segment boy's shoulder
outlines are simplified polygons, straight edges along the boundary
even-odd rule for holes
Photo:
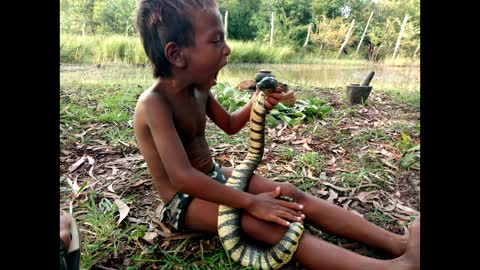
[[[164,112],[167,110],[170,110],[170,105],[169,107],[166,97],[162,93],[162,91],[159,91],[158,86],[153,85],[141,93],[138,97],[136,107],[136,111],[140,110],[144,112],[151,111],[150,109],[153,109],[153,111],[158,111],[159,109]]]
[[[160,86],[158,85],[152,85],[141,93],[138,97],[137,102],[138,105],[142,105],[144,106],[152,103],[156,103],[161,102],[159,103],[164,103],[166,99],[164,95],[162,94],[162,90]]]

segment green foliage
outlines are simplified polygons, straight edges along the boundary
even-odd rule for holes
[[[418,59],[418,55],[413,55],[419,45],[420,35],[420,0],[371,1],[366,0],[219,0],[218,4],[222,17],[228,9],[228,43],[234,40],[245,41],[256,41],[255,45],[262,44],[268,45],[270,40],[271,16],[274,12],[274,46],[292,46],[294,51],[303,52],[317,51],[322,57],[336,55],[345,38],[350,22],[355,19],[354,27],[346,49],[349,57],[353,57],[371,12],[373,16],[363,41],[359,57],[364,58],[367,54],[367,45],[371,43],[374,47],[377,60],[386,60],[392,55],[404,16],[408,13],[409,17],[397,56],[405,58]],[[60,0],[60,25],[61,33],[93,35],[135,35],[134,16],[138,0]],[[258,63],[279,61],[266,57],[265,51],[259,54],[240,52],[246,55],[232,58],[246,62],[253,62]],[[310,45],[306,48],[301,47],[305,41],[308,27],[312,22],[312,32]],[[71,58],[78,59],[74,54],[68,53]],[[76,54],[84,52],[76,50]],[[345,13],[346,8],[350,11]]]
[[[137,0],[61,0],[60,5],[60,28],[61,32],[73,34],[82,34],[84,29],[85,34],[134,34],[133,22],[135,9],[137,4]]]
[[[242,92],[229,85],[228,83],[219,83],[212,88],[212,92],[219,103],[230,112],[234,112],[235,111],[247,103],[251,99],[251,94],[247,92]]]
[[[135,13],[136,1],[132,0],[96,0],[93,12],[93,17],[94,21],[98,23],[97,28],[97,33],[107,34],[111,33],[118,34],[126,34],[126,35],[134,33],[133,21]]]
[[[345,23],[342,18],[338,17],[334,19],[328,19],[325,15],[321,18],[316,21],[317,31],[311,34],[312,41],[323,45],[323,49],[329,50],[338,51],[341,45],[344,41],[345,37],[349,27],[349,23]],[[351,38],[349,42],[351,45]]]
[[[60,62],[66,62],[81,63],[85,62],[98,63],[102,63],[111,61],[115,62],[119,61],[131,64],[137,64],[144,65],[149,62],[145,53],[140,41],[137,37],[126,37],[122,35],[98,36],[89,36],[87,35],[83,36],[64,34],[60,35]]]
[[[399,149],[402,154],[402,155],[399,161],[399,167],[402,169],[408,170],[412,167],[420,162],[420,144],[416,144],[412,142],[408,136],[408,135],[403,132],[401,133],[402,137],[402,140],[397,144]]]
[[[267,124],[271,126],[277,126],[282,120],[289,125],[299,125],[306,122],[312,122],[316,119],[320,119],[326,116],[331,111],[331,107],[323,101],[318,99],[311,99],[307,101],[299,100],[291,107],[288,107],[279,102],[269,113],[266,118]],[[212,92],[219,103],[230,112],[234,112],[235,111],[247,103],[251,98],[251,94],[247,92],[243,92],[238,90],[226,83],[219,83],[212,88]]]
[[[224,24],[225,24],[225,11],[228,10],[228,23],[227,27],[228,31],[228,39],[245,40],[253,40],[256,35],[256,31],[252,29],[249,24],[252,18],[255,14],[259,7],[260,3],[258,0],[220,0],[218,2],[220,11],[222,15]]]
[[[82,237],[82,246],[81,269],[89,269],[96,264],[108,258],[113,254],[117,254],[124,244],[122,243],[121,239],[136,240],[143,235],[146,230],[145,225],[129,224],[125,222],[117,226],[117,221],[119,217],[118,207],[112,200],[105,198],[100,198],[97,193],[89,192],[87,195],[88,200],[80,202],[79,209],[80,214],[77,218],[77,222],[85,225],[89,232]]]
[[[299,157],[299,162],[307,166],[315,167],[324,162],[324,156],[317,152],[307,152]]]
[[[61,32],[65,32],[75,34],[81,34],[84,24],[85,26],[85,32],[87,33],[96,34],[95,28],[97,24],[93,17],[93,13],[94,7],[96,0],[61,0],[60,5],[60,28]]]
[[[292,126],[299,125],[306,122],[312,122],[316,119],[321,119],[326,116],[330,112],[332,108],[327,104],[323,101],[318,99],[311,99],[307,101],[301,100],[297,100],[295,104],[291,107],[287,107],[281,103],[277,104],[269,113],[267,116],[267,124],[271,126],[276,126],[282,121]]]

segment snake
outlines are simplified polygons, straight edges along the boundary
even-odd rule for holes
[[[259,246],[247,240],[242,237],[240,227],[240,210],[223,205],[219,205],[217,227],[219,238],[224,248],[232,259],[244,266],[251,267],[258,269],[277,269],[289,262],[297,248],[300,239],[304,230],[303,222],[291,222],[286,232],[278,243],[270,247]],[[265,77],[256,84],[256,88],[260,90],[258,94],[254,99],[252,107],[250,111],[249,126],[249,134],[248,153],[241,163],[233,169],[231,176],[227,181],[225,185],[241,191],[245,191],[248,185],[250,179],[263,157],[265,142],[265,122],[268,111],[265,105],[265,93],[274,91],[277,87],[277,80],[273,77]],[[292,201],[294,200],[286,196],[280,196],[280,199]]]

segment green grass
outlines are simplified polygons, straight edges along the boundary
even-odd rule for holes
[[[123,62],[133,64],[147,64],[148,60],[141,45],[140,40],[137,38],[121,36],[122,35],[102,36],[82,36],[66,34],[61,34],[60,39],[60,60],[64,63],[68,62],[75,63],[94,63],[117,62]]]
[[[273,149],[272,153],[281,157],[286,160],[291,160],[295,155],[296,154],[295,151],[290,148],[278,145]]]
[[[317,152],[308,152],[306,153],[301,155],[298,160],[301,164],[312,167],[315,167],[321,169],[324,162],[324,156]]]
[[[393,219],[377,209],[375,209],[367,213],[366,218],[368,220],[371,222],[375,223],[376,225],[381,227],[385,227],[388,225],[396,225],[396,220]]]
[[[190,269],[194,270],[207,269],[224,269],[228,270],[239,269],[245,270],[254,268],[248,267],[244,267],[233,261],[222,247],[217,237],[207,239],[203,237],[193,239],[193,238],[177,241],[178,245],[175,250],[166,250],[162,248],[156,243],[146,248],[140,253],[134,254],[131,260],[133,264],[126,269],[130,270],[143,269],[153,269],[152,266],[155,265],[156,269]],[[184,253],[185,248],[194,250],[191,252]]]
[[[81,202],[76,212],[81,213],[76,217],[77,221],[87,227],[81,240],[82,246],[81,269],[89,269],[94,265],[113,257],[117,257],[124,244],[123,238],[127,238],[128,242],[132,240],[138,240],[139,237],[142,236],[146,229],[144,225],[123,223],[117,226],[118,214],[118,209],[115,203],[111,199],[103,198],[99,198],[96,193],[91,192],[86,194],[88,199],[84,202]]]
[[[110,62],[121,62],[138,65],[145,65],[149,63],[141,44],[139,36],[125,36],[121,35],[97,36],[85,36],[62,33],[60,36],[60,61],[63,63],[89,63],[102,64]],[[311,50],[307,50],[301,47],[295,47],[288,45],[277,45],[271,46],[267,43],[263,43],[252,41],[246,41],[228,40],[228,44],[232,51],[228,61],[231,63],[298,63],[321,64],[347,65],[351,66],[369,63],[364,59],[360,59],[358,56],[352,55],[337,57],[336,52],[320,52],[315,49]],[[419,58],[400,57],[394,59],[388,58],[378,61],[382,64],[398,66],[415,65],[419,66]]]

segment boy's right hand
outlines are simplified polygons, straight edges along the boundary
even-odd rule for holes
[[[249,212],[251,215],[263,220],[274,222],[287,227],[291,224],[289,221],[296,222],[302,221],[305,216],[301,212],[297,212],[303,209],[302,205],[294,203],[276,199],[275,198],[279,196],[281,192],[278,186],[274,191],[270,192],[261,193],[254,196],[254,200],[252,202],[245,210]]]

